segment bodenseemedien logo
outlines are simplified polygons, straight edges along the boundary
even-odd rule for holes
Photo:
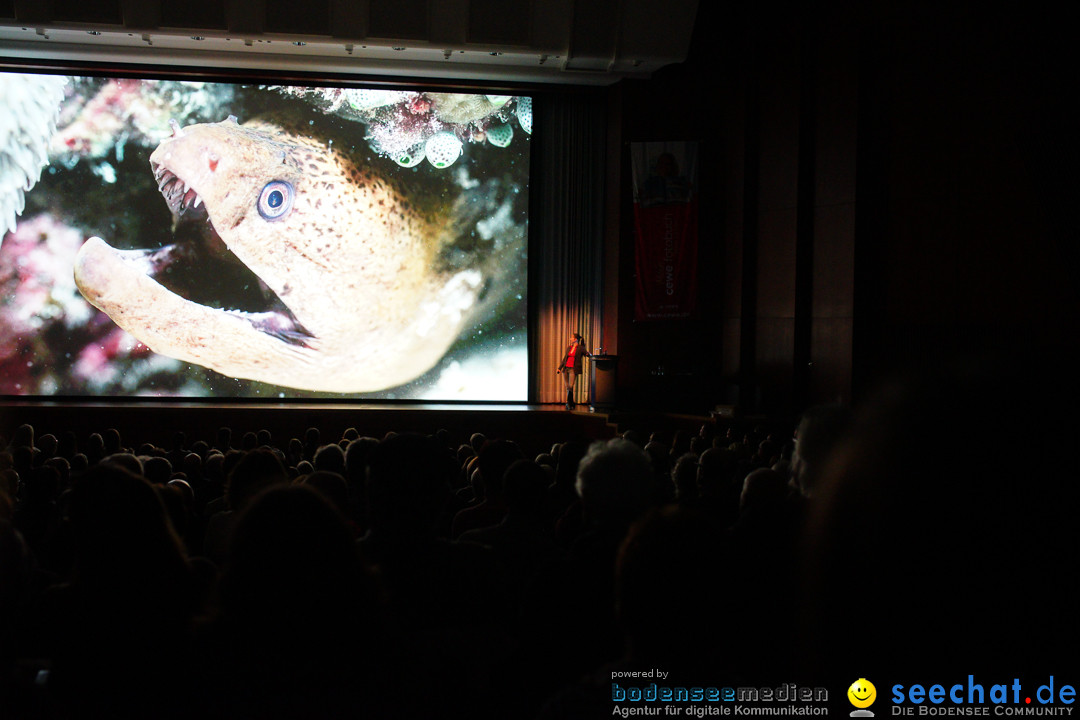
[[[738,716],[828,716],[828,689],[821,687],[806,687],[791,683],[768,687],[729,687],[684,685],[671,681],[668,673],[659,669],[644,671],[616,671],[612,673],[611,694],[612,714],[620,717],[643,716],[687,717]],[[642,685],[625,683],[627,677],[659,680]]]
[[[857,709],[850,713],[850,717],[874,717],[874,713],[868,709],[874,702],[876,698],[876,688],[871,682],[864,678],[860,678],[849,686],[847,693],[848,701]]]

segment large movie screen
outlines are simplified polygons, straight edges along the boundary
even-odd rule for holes
[[[0,395],[66,397],[362,398],[436,400],[526,400],[527,396],[526,240],[532,103],[530,97],[354,87],[253,84],[118,77],[82,77],[0,71]]]

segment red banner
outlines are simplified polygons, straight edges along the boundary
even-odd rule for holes
[[[666,143],[633,143],[631,149],[634,184],[636,287],[635,320],[646,320],[688,317],[695,311],[697,300],[698,203],[696,185],[697,144],[692,142],[670,142]]]

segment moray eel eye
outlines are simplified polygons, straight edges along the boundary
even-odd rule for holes
[[[289,211],[293,201],[294,191],[292,185],[286,182],[274,180],[270,182],[262,189],[258,202],[258,209],[261,216],[268,221],[281,220]]]

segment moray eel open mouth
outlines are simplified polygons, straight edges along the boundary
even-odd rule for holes
[[[89,238],[75,259],[75,281],[85,298],[155,352],[208,367],[225,375],[306,390],[348,393],[378,391],[413,380],[436,364],[469,321],[483,283],[479,270],[441,271],[437,258],[446,238],[448,215],[406,193],[373,159],[363,142],[334,141],[291,131],[281,123],[258,121],[241,125],[232,117],[223,122],[179,127],[149,157],[153,177],[174,218],[175,243],[155,250],[116,250],[99,238]]]
[[[174,231],[176,242],[156,250],[119,251],[126,261],[138,267],[150,277],[175,293],[189,300],[220,309],[247,321],[256,329],[288,342],[303,345],[313,336],[300,323],[291,311],[263,281],[234,255],[221,240],[196,189],[162,162],[150,161],[157,186],[174,218]]]

